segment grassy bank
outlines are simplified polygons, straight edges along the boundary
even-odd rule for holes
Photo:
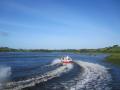
[[[106,59],[106,61],[120,66],[120,53],[110,53],[110,57],[109,55]]]
[[[16,49],[5,47],[0,47],[0,52],[64,52],[79,53],[90,53],[91,54],[96,53],[94,54],[101,53],[109,54],[111,55],[107,57],[106,60],[106,61],[120,66],[120,46],[118,45],[112,45],[114,46],[105,47],[105,48],[91,49],[66,49],[56,50],[52,49],[54,50],[44,49]]]

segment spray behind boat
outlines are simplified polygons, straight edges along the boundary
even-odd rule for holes
[[[68,56],[65,56],[60,59],[62,64],[65,65],[73,63],[73,62],[72,58]]]

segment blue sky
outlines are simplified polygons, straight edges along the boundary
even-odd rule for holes
[[[0,46],[5,46],[15,48],[24,48],[28,49],[30,48],[57,49],[66,49],[70,48],[74,49],[85,48],[99,48],[109,46],[116,44],[120,45],[120,0],[0,0]]]

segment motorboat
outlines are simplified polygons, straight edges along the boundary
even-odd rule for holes
[[[68,64],[73,63],[73,61],[71,57],[67,56],[61,58],[61,63],[64,65]]]

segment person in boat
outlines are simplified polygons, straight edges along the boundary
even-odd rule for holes
[[[61,60],[62,64],[67,64],[72,63],[72,59],[70,57],[66,56],[67,57],[62,57]]]

